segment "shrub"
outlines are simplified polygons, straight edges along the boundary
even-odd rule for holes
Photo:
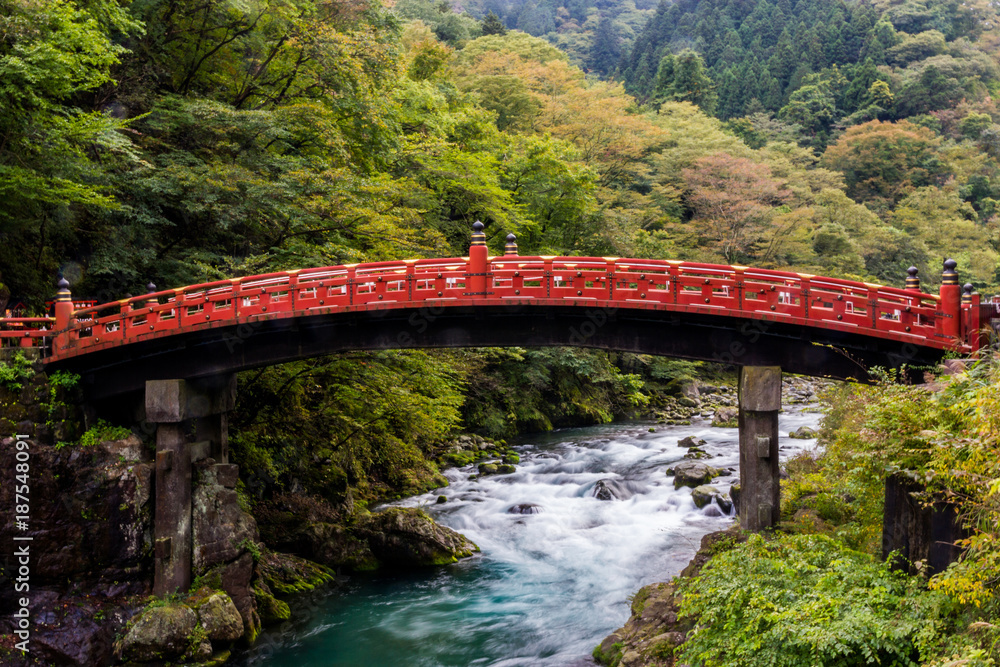
[[[848,549],[835,539],[817,535],[782,536],[770,542],[755,534],[747,542],[714,557],[697,578],[681,582],[681,615],[697,617],[698,626],[683,645],[681,661],[702,666],[781,667],[844,667],[863,664],[916,665],[922,647],[935,636],[936,626],[926,613],[925,597],[935,595],[922,589],[918,580],[895,572],[866,554]]]

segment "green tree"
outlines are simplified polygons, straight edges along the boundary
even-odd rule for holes
[[[506,26],[495,13],[491,9],[481,23],[482,35],[506,35],[508,30]]]
[[[848,129],[824,154],[821,164],[844,173],[848,194],[857,201],[894,204],[916,188],[927,185],[947,172],[936,154],[941,140],[929,130],[906,121],[895,123],[872,121]]]
[[[83,212],[118,207],[107,173],[118,165],[133,166],[139,160],[126,134],[121,131],[128,123],[109,112],[94,110],[84,95],[112,82],[112,70],[126,50],[111,37],[139,33],[140,25],[114,0],[96,0],[87,6],[65,0],[42,3],[0,0],[0,200],[0,263],[11,268],[6,277],[10,290],[21,297],[32,297],[39,307],[67,247],[72,245]]]

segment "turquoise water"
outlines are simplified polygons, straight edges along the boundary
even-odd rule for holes
[[[657,427],[657,433],[648,433],[649,424],[621,424],[561,431],[532,439],[518,448],[522,458],[516,474],[469,481],[473,468],[447,471],[451,486],[398,504],[425,507],[440,522],[464,533],[481,547],[483,555],[449,566],[406,575],[352,576],[335,591],[301,597],[292,603],[293,621],[263,634],[257,648],[242,657],[239,664],[275,667],[338,666],[491,667],[592,665],[589,655],[596,643],[628,619],[628,597],[644,584],[668,579],[684,568],[705,533],[724,528],[733,520],[713,504],[699,510],[692,502],[689,489],[675,490],[665,470],[686,452],[675,443],[689,434],[706,440],[712,466],[728,469],[714,485],[724,490],[738,478],[737,430],[710,428],[705,421],[688,427]],[[802,425],[816,426],[818,414],[793,413],[781,416],[780,428],[783,434]],[[621,498],[604,502],[593,497],[595,483],[611,479]],[[815,441],[781,439],[784,456],[812,447]],[[513,505],[536,503],[538,514],[510,514]],[[433,504],[439,492],[449,496],[447,504]]]

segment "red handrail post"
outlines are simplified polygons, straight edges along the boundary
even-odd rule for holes
[[[470,248],[469,261],[466,274],[466,296],[477,298],[487,298],[487,278],[488,250],[483,230],[484,226],[482,222],[476,221],[473,225],[473,233]]]
[[[64,277],[59,280],[57,295],[54,308],[55,323],[54,327],[56,332],[52,351],[53,355],[58,355],[59,351],[70,346],[71,337],[68,330],[73,321],[74,306],[69,283]]]
[[[966,345],[970,347],[972,351],[977,351],[980,347],[980,295],[974,292],[974,286],[968,282],[964,287],[961,299],[962,321],[962,338]]]
[[[940,312],[942,319],[941,333],[947,338],[954,340],[959,339],[961,334],[961,290],[956,269],[958,263],[953,259],[949,259],[944,262],[944,268],[940,290]]]

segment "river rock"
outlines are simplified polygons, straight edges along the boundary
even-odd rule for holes
[[[692,498],[697,508],[702,508],[711,503],[712,499],[720,495],[719,489],[713,486],[707,485],[700,485],[702,486],[695,487],[692,492]]]
[[[715,411],[711,425],[714,427],[733,427],[737,426],[738,418],[738,412],[737,408],[731,407],[722,407]]]
[[[189,637],[194,630],[198,621],[196,613],[190,607],[180,604],[165,604],[167,605],[147,607],[129,629],[124,638],[122,648],[125,659],[143,662],[156,660],[167,661],[182,657],[188,649]]]
[[[739,514],[741,493],[741,486],[738,482],[732,485],[729,492],[732,508]]]
[[[511,474],[517,471],[514,465],[506,463],[485,463],[479,465],[478,469],[481,476],[499,474]]]
[[[233,601],[225,593],[216,591],[211,593],[196,608],[199,622],[210,640],[220,642],[231,642],[242,637],[244,630],[243,620]]]
[[[818,435],[818,431],[806,426],[802,426],[797,429],[789,433],[787,437],[794,439],[815,439]]]
[[[720,471],[713,467],[699,461],[682,461],[674,467],[674,484],[675,488],[679,488],[683,486],[696,487],[706,484],[719,475]]]
[[[690,459],[695,460],[712,458],[712,456],[703,449],[699,447],[693,447],[687,450],[689,451],[684,455],[684,459]]]
[[[512,506],[506,511],[511,514],[518,514],[523,515],[540,513],[541,507],[532,503],[523,503]]]
[[[624,484],[618,480],[608,479],[601,479],[595,485],[593,493],[594,497],[600,500],[606,501],[627,499],[633,495],[632,491]]]
[[[697,440],[692,436],[688,436],[678,441],[678,446],[686,448],[690,448],[699,446],[707,444],[705,440]]]
[[[696,408],[700,405],[699,400],[685,396],[682,396],[677,399],[678,404],[684,407],[692,408]]]
[[[733,504],[732,500],[728,494],[724,493],[719,493],[715,498],[716,502],[720,508],[724,513],[729,514],[733,508]]]
[[[391,508],[368,516],[360,530],[366,537],[372,552],[382,565],[397,568],[451,563],[480,551],[477,546],[458,532],[434,522],[430,516],[417,508]]]

